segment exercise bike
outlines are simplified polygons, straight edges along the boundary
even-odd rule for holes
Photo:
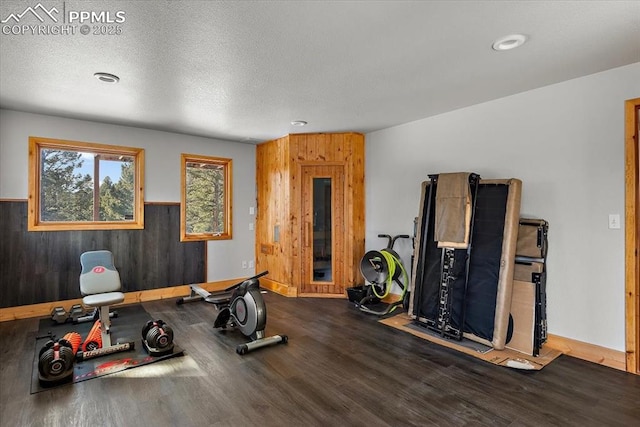
[[[221,291],[209,292],[197,285],[190,285],[191,291],[189,296],[180,298],[175,303],[179,305],[187,302],[202,301],[213,304],[217,311],[213,327],[224,329],[228,327],[238,329],[247,337],[252,340],[247,343],[238,345],[235,350],[238,354],[242,355],[259,348],[275,344],[288,342],[288,337],[284,335],[264,336],[267,316],[266,306],[259,287],[259,278],[268,275],[268,270],[229,287]]]
[[[400,306],[408,307],[409,295],[408,291],[409,285],[407,272],[398,254],[393,249],[396,240],[402,238],[410,238],[410,235],[397,235],[393,237],[385,234],[379,234],[378,237],[388,239],[387,247],[378,251],[368,251],[361,260],[360,267],[361,274],[367,283],[365,283],[366,291],[364,297],[354,303],[360,310],[367,313],[383,316],[390,314]],[[401,288],[401,294],[399,300],[388,304],[380,301],[388,296],[394,282]]]

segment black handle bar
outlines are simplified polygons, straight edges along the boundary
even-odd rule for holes
[[[401,235],[391,236],[387,234],[378,234],[379,239],[380,238],[388,238],[387,249],[392,249],[394,245],[396,240],[400,238],[410,238],[410,236],[405,234]]]

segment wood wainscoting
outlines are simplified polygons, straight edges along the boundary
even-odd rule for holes
[[[180,242],[180,203],[144,203],[145,226],[144,230],[75,230],[53,231],[27,231],[27,200],[0,200],[0,307],[4,308],[80,299],[79,277],[81,271],[80,256],[85,251],[105,249],[113,253],[116,267],[119,273],[123,292],[128,293],[152,290],[189,283],[201,283],[206,281],[206,241]]]

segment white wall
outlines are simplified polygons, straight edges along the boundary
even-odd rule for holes
[[[242,261],[255,259],[254,231],[249,231],[249,223],[255,221],[254,216],[249,216],[249,206],[255,206],[255,146],[251,145],[131,127],[113,125],[5,110],[0,110],[0,199],[28,199],[28,137],[33,136],[145,148],[145,202],[179,202],[181,196],[180,181],[180,153],[186,153],[224,157],[233,159],[233,240],[207,242],[207,281],[245,277],[253,274],[253,270],[242,269]]]
[[[431,173],[467,171],[477,172],[484,178],[518,178],[523,181],[522,216],[543,218],[550,222],[547,291],[549,332],[558,335],[621,351],[625,350],[624,263],[624,227],[616,230],[608,229],[608,214],[618,213],[624,222],[624,100],[640,97],[640,62],[631,65],[462,109],[453,112],[366,134],[366,250],[382,247],[377,233],[413,234],[413,218],[418,215],[421,182]],[[400,248],[408,266],[410,249],[408,244]]]

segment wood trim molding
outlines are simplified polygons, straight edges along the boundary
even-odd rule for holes
[[[300,136],[315,136],[319,135],[324,136],[324,135],[328,136],[337,135],[349,135],[362,136],[366,135],[364,133],[356,132],[310,132],[306,133],[300,133],[288,134],[283,137],[286,137],[291,135]],[[271,141],[266,141],[269,142]]]
[[[261,278],[260,284],[262,288],[267,289],[273,292],[283,296],[290,297],[298,297],[298,291],[297,287],[291,286],[266,278]]]
[[[620,370],[625,371],[625,352],[611,349],[555,335],[549,334],[545,346],[562,352],[563,354],[605,366]]]
[[[313,293],[300,293],[299,292],[298,297],[311,298],[321,298],[342,299],[346,299],[348,295],[344,294],[335,294]]]
[[[232,239],[233,197],[233,159],[220,157],[181,153],[181,185],[180,218],[180,242],[199,241],[222,240],[228,240]],[[187,169],[191,163],[197,163],[201,166],[208,165],[212,165],[218,167],[222,167],[224,177],[223,182],[223,192],[224,204],[223,208],[224,228],[221,233],[206,232],[187,232]]]
[[[63,307],[68,311],[72,305],[82,303],[82,299],[74,299],[72,300],[58,301],[4,308],[0,308],[0,322],[29,318],[49,316],[55,307]],[[148,301],[177,298],[189,295],[190,291],[189,285],[177,286],[125,293],[125,298],[124,302],[118,305],[126,305]],[[215,291],[222,290],[234,284],[242,281],[244,279],[230,279],[221,281],[200,284],[201,287],[209,291]]]
[[[640,265],[638,257],[640,244],[638,219],[640,199],[639,178],[638,111],[640,107],[640,97],[625,101],[625,290],[626,370],[636,374],[640,373]]]

